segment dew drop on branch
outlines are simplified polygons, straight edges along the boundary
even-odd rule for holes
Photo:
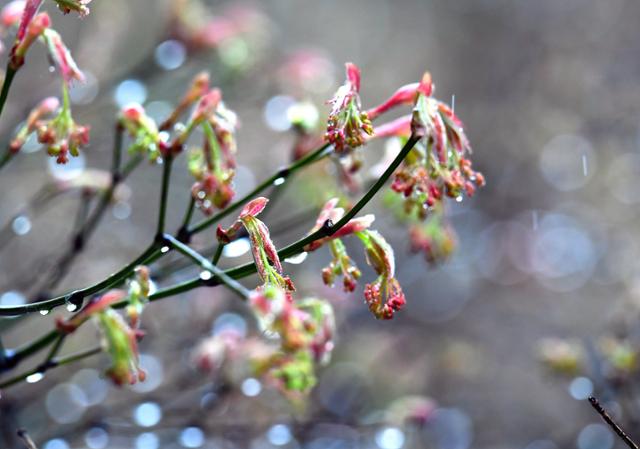
[[[36,383],[43,379],[44,378],[44,374],[40,372],[36,372],[26,377],[26,382],[31,384]]]
[[[24,215],[20,215],[13,220],[12,225],[12,229],[15,234],[20,236],[25,235],[29,233],[32,227],[31,221],[28,217]]]

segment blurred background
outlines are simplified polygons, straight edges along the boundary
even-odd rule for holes
[[[88,18],[63,17],[48,4],[53,20],[88,79],[72,90],[74,116],[92,127],[91,148],[64,168],[54,165],[36,142],[30,142],[0,178],[0,305],[20,304],[40,293],[39,278],[68,247],[80,196],[78,191],[41,198],[46,189],[110,166],[113,125],[118,108],[134,100],[144,104],[150,115],[161,119],[171,111],[195,74],[206,69],[224,93],[225,102],[240,118],[237,188],[240,196],[290,160],[294,138],[287,112],[299,100],[315,106],[323,121],[326,101],[343,81],[343,62],[354,61],[363,71],[361,96],[366,107],[380,102],[401,85],[418,80],[426,69],[432,73],[438,99],[454,102],[472,143],[474,165],[489,182],[475,197],[450,206],[449,214],[460,244],[450,261],[432,268],[420,254],[410,254],[406,230],[376,200],[367,209],[377,213],[376,225],[395,247],[399,276],[409,305],[390,322],[375,321],[362,303],[361,290],[350,296],[321,285],[320,270],[330,259],[324,250],[285,264],[302,293],[328,297],[336,307],[339,323],[337,345],[332,362],[320,371],[319,381],[304,412],[295,414],[285,399],[253,378],[213,379],[194,370],[191,350],[204,338],[230,326],[251,335],[256,327],[244,306],[220,289],[202,289],[148,306],[143,321],[142,363],[149,380],[131,388],[114,388],[101,375],[109,360],[103,355],[53,371],[2,392],[0,399],[0,447],[22,447],[12,437],[17,427],[26,427],[43,449],[112,448],[436,448],[609,449],[622,446],[584,399],[595,393],[633,434],[640,417],[636,364],[640,283],[638,216],[640,165],[640,60],[639,3],[631,0],[323,0],[274,0],[254,3],[151,0],[93,0]],[[96,233],[54,293],[94,283],[138,255],[152,239],[161,169],[146,163],[129,178]],[[43,49],[33,49],[12,90],[0,127],[5,143],[35,103],[58,92],[56,77],[49,72]],[[307,231],[315,217],[301,193],[313,187],[306,172],[296,177],[266,219],[278,245],[288,244]],[[3,344],[13,348],[51,328],[53,316],[1,320]],[[180,225],[191,183],[183,158],[177,162],[170,194],[170,230]],[[89,326],[69,340],[62,353],[80,349],[97,340],[95,329]],[[225,250],[224,267],[251,260],[244,241]],[[368,165],[382,159],[384,142],[376,142],[365,151]],[[183,23],[208,24],[204,39],[196,40]],[[194,274],[183,269],[163,278],[164,286]],[[214,243],[214,229],[194,241],[202,248]],[[409,424],[402,418],[414,412],[424,419]],[[302,217],[297,226],[284,225],[291,216]]]

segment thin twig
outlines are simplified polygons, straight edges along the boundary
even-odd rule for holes
[[[592,396],[588,398],[591,405],[600,415],[602,418],[628,446],[632,449],[639,449],[638,445],[634,441],[631,437],[626,434],[624,430],[620,427],[600,404],[598,400]]]
[[[35,443],[29,435],[25,429],[20,429],[18,430],[17,431],[17,436],[23,441],[27,448],[28,449],[38,449],[37,445]]]

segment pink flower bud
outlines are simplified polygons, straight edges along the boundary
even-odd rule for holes
[[[84,81],[85,79],[84,74],[80,71],[72,57],[70,52],[62,40],[61,36],[53,29],[48,28],[43,32],[43,36],[47,44],[48,51],[50,56],[60,71],[64,81],[69,85],[73,80]]]
[[[346,73],[347,81],[352,87],[356,92],[359,92],[360,88],[361,73],[359,68],[354,64],[349,62],[345,64],[346,68]]]
[[[259,197],[253,200],[252,200],[244,206],[239,215],[239,220],[249,216],[253,216],[254,217],[258,215],[263,211],[267,204],[269,200],[264,197]]]
[[[19,23],[25,9],[26,2],[23,0],[14,0],[5,5],[0,13],[0,21],[4,27],[10,27],[15,25]]]
[[[412,119],[411,115],[405,116],[399,118],[383,124],[374,128],[374,132],[373,137],[377,138],[396,137],[408,137],[411,133],[411,123]]]
[[[370,120],[375,120],[377,117],[391,109],[401,105],[413,105],[418,91],[419,83],[412,83],[401,87],[386,101],[378,106],[367,111]]]
[[[373,128],[366,112],[362,111],[359,94],[360,82],[360,71],[353,63],[346,63],[347,79],[345,84],[340,87],[329,102],[332,106],[328,119],[325,140],[333,145],[336,152],[340,154],[349,154],[353,149],[363,145],[367,137],[373,134]]]

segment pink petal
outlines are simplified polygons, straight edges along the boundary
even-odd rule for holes
[[[396,119],[390,122],[385,123],[375,128],[373,137],[377,138],[392,137],[396,136],[399,137],[409,136],[411,133],[411,126],[412,116],[408,115]]]
[[[17,35],[17,40],[22,41],[26,35],[28,25],[30,24],[37,12],[41,5],[44,0],[27,0],[25,4],[20,24]]]
[[[383,113],[397,106],[404,105],[413,105],[417,94],[420,83],[412,83],[401,87],[386,101],[378,106],[367,111],[368,116],[370,120],[373,120]]]
[[[346,74],[347,80],[353,87],[356,92],[359,92],[360,88],[360,84],[361,74],[360,69],[354,64],[349,62],[345,64],[346,68]]]
[[[264,197],[258,197],[245,205],[240,213],[239,218],[240,219],[250,216],[254,217],[261,213],[264,209],[269,200]]]

